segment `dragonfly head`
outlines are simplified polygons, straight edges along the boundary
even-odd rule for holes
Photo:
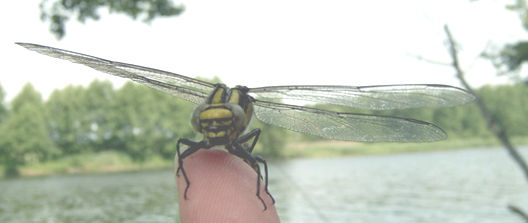
[[[230,103],[225,103],[223,104],[203,104],[195,108],[191,120],[192,125],[195,130],[203,134],[207,142],[212,145],[224,145],[232,143],[241,133],[243,133],[246,127],[245,122],[245,114],[243,110],[239,105]]]

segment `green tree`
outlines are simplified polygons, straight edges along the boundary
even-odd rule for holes
[[[175,6],[171,0],[121,0],[117,1],[109,0],[42,0],[40,4],[40,17],[43,22],[49,23],[49,31],[59,39],[64,37],[66,33],[66,23],[74,16],[79,22],[84,23],[87,19],[100,20],[99,9],[107,7],[110,13],[117,13],[124,14],[135,20],[139,18],[144,22],[149,23],[158,17],[162,17],[177,16],[184,12],[185,7],[182,5]]]
[[[497,94],[500,94],[501,102],[504,102],[504,107],[499,108],[504,108],[497,112],[501,115],[500,120],[503,121],[505,126],[509,126],[508,131],[509,136],[522,136],[526,135],[526,129],[528,129],[528,125],[526,123],[526,114],[528,114],[528,102],[527,98],[528,94],[528,87],[518,84],[517,85],[505,86],[500,86],[497,90]],[[510,100],[505,100],[506,97]]]
[[[3,134],[0,140],[0,144],[1,154],[4,161],[5,171],[5,176],[14,176],[19,175],[18,167],[26,163],[31,162],[43,161],[58,153],[53,146],[49,137],[49,133],[45,124],[45,115],[43,112],[43,105],[40,93],[35,90],[31,84],[26,84],[16,98],[14,98],[11,104],[11,114],[5,122],[1,126],[0,132]]]
[[[249,131],[255,128],[260,128],[262,131],[258,141],[256,147],[253,152],[259,154],[263,154],[267,156],[271,156],[278,157],[282,156],[284,148],[289,138],[290,134],[288,130],[272,125],[260,122],[256,117],[253,117],[252,123],[248,127],[248,131]],[[269,101],[276,102],[280,103],[280,100],[267,100]]]
[[[252,125],[248,127],[248,130],[251,130],[255,128],[260,128],[262,131],[260,135],[259,140],[257,143],[256,147],[253,152],[257,154],[262,154],[268,156],[279,157],[283,155],[283,151],[289,138],[290,133],[286,129],[282,128],[276,126],[263,123],[259,121],[255,118]]]
[[[112,123],[115,133],[115,149],[125,152],[135,161],[143,161],[150,156],[155,155],[160,155],[166,158],[173,159],[176,149],[176,143],[179,138],[192,138],[195,134],[188,120],[193,109],[193,104],[160,92],[132,82],[127,82],[116,94],[116,99],[113,105],[110,122]]]
[[[478,108],[476,104],[468,104],[470,105],[465,105],[461,107],[462,109],[460,117],[461,120],[456,120],[461,122],[461,128],[462,128],[461,132],[452,132],[452,133],[462,138],[477,137],[484,138],[488,138],[492,136],[492,134],[487,127],[485,122],[482,121],[482,117],[478,115],[480,111],[479,112]]]
[[[3,127],[2,127],[7,118],[8,112],[5,102],[5,93],[2,86],[0,84],[0,136],[4,135],[3,134]],[[0,146],[0,165],[4,163],[5,160],[3,159],[5,151],[3,147]]]
[[[113,101],[115,100],[115,92],[112,83],[107,80],[103,81],[99,80],[95,80],[91,82],[83,95],[79,96],[79,100],[84,104],[82,106],[85,113],[81,121],[84,127],[88,128],[87,132],[91,146],[95,151],[99,151],[114,148],[113,143],[115,143],[115,135],[112,124],[109,120],[109,117],[113,111],[112,108]]]
[[[151,120],[153,124],[153,127],[156,131],[151,139],[153,140],[152,147],[155,151],[163,157],[169,159],[173,159],[176,151],[176,146],[178,138],[196,138],[198,134],[192,127],[190,123],[190,117],[194,109],[195,105],[187,101],[173,97],[162,92],[149,89],[152,92],[153,100],[150,101],[150,107],[152,112]]]
[[[7,108],[5,102],[5,93],[0,83],[0,125],[5,121],[7,114]]]
[[[520,40],[519,42],[506,44],[502,46],[498,46],[483,53],[483,57],[490,59],[496,68],[499,75],[509,75],[512,79],[527,85],[528,81],[527,77],[523,78],[520,74],[521,69],[523,64],[528,60],[528,41]],[[515,2],[506,6],[506,9],[510,10],[517,13],[522,23],[523,28],[528,31],[528,6],[525,0],[516,0]]]
[[[528,89],[523,85],[504,85],[502,86],[485,86],[478,90],[478,94],[482,99],[488,109],[495,119],[503,126],[508,126],[507,133],[511,136],[525,136],[528,126],[528,122],[525,117],[528,112],[528,100],[526,96],[528,93]]]
[[[109,117],[109,121],[113,127],[114,135],[113,144],[113,149],[125,152],[135,161],[143,161],[154,152],[150,148],[149,143],[152,132],[152,123],[149,123],[149,116],[151,116],[147,103],[152,100],[150,90],[142,86],[138,86],[131,82],[127,82],[123,87],[116,92],[116,97],[109,112],[111,114]]]
[[[87,118],[88,114],[85,105],[82,100],[86,90],[81,86],[75,86],[69,85],[63,89],[53,91],[49,99],[46,103],[46,110],[48,114],[47,123],[50,133],[51,139],[64,155],[74,154],[88,151],[91,145],[90,144],[89,134],[92,121]]]

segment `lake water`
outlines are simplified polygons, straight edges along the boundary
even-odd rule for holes
[[[497,149],[473,149],[376,156],[314,159],[297,159],[270,163],[270,190],[277,201],[276,205],[282,222],[399,222],[412,223],[425,222],[504,223],[524,222],[521,218],[509,211],[506,205],[513,204],[528,212],[528,181],[503,148]],[[58,176],[0,180],[0,223],[20,222],[170,222],[179,222],[175,182],[172,170],[120,173]],[[522,155],[528,160],[528,148],[521,148]]]

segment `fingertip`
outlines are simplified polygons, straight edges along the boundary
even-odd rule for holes
[[[280,222],[273,201],[264,190],[264,183],[260,179],[260,196],[266,204],[267,210],[264,211],[264,206],[260,200],[256,195],[257,183],[257,174],[253,169],[239,158],[223,150],[209,149],[210,150],[202,149],[185,158],[183,164],[187,175],[191,184],[187,192],[187,201],[184,197],[185,189],[187,185],[183,176],[180,171],[179,177],[176,176],[179,196],[180,214],[182,222],[220,222],[224,221],[231,222]],[[178,170],[177,156],[176,158],[175,172]]]

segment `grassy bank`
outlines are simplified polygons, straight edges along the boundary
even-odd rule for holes
[[[293,143],[289,143],[286,150],[284,152],[284,156],[289,158],[300,157],[330,157],[343,156],[366,155],[375,155],[399,153],[419,152],[445,150],[449,150],[480,147],[490,147],[501,146],[500,142],[494,138],[476,138],[474,139],[452,139],[438,142],[428,143],[364,143],[337,141],[324,141]],[[511,139],[515,145],[528,145],[528,138],[524,137]]]
[[[329,157],[344,156],[367,155],[375,155],[397,153],[422,152],[426,151],[449,150],[467,148],[500,146],[500,143],[494,138],[486,139],[452,139],[444,141],[432,143],[365,143],[334,141],[325,141],[305,142],[289,143],[283,152],[283,156],[287,158],[306,157]],[[108,151],[95,154],[82,154],[66,157],[49,162],[28,165],[20,168],[22,176],[31,176],[61,174],[126,171],[148,169],[173,168],[173,160],[165,160],[159,157],[152,157],[142,163],[133,162],[130,157],[125,154],[114,151]],[[513,140],[516,145],[528,145],[528,138],[517,138]]]
[[[152,157],[148,159],[143,163],[133,162],[128,155],[114,151],[107,151],[95,154],[80,154],[66,157],[53,161],[28,165],[20,168],[21,174],[24,176],[34,176],[43,175],[62,174],[85,173],[106,172],[129,171],[148,169],[172,168],[173,164],[173,160],[165,160],[159,157]]]

